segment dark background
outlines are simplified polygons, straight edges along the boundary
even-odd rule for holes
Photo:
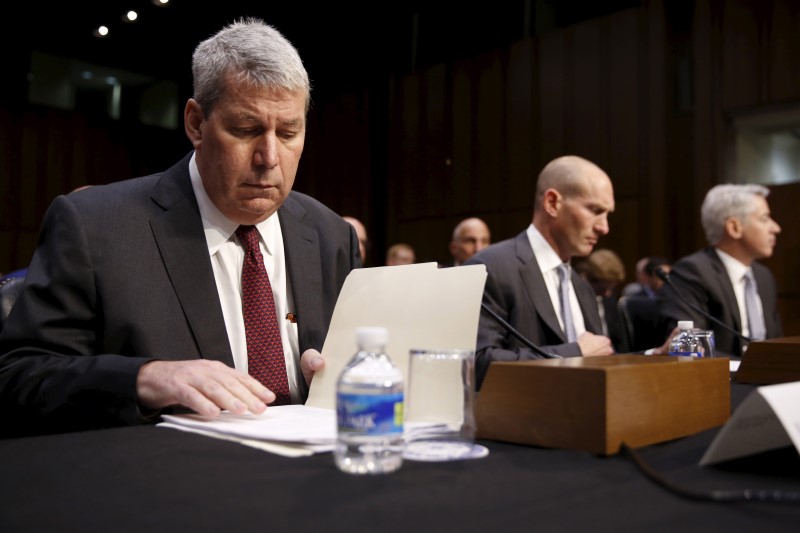
[[[372,240],[367,266],[381,265],[387,246],[400,241],[414,245],[419,261],[449,261],[447,243],[455,223],[470,215],[488,221],[494,242],[515,235],[530,222],[535,176],[549,159],[571,152],[596,161],[614,180],[617,209],[611,220],[611,233],[598,244],[621,254],[631,281],[637,258],[653,254],[675,259],[705,245],[698,211],[705,192],[714,184],[736,180],[736,121],[753,115],[795,113],[800,106],[800,3],[790,0],[651,0],[604,2],[500,0],[474,6],[464,2],[286,3],[227,1],[217,5],[177,0],[168,8],[156,8],[148,0],[91,2],[31,2],[5,9],[3,82],[0,86],[0,273],[24,266],[29,262],[43,213],[54,197],[86,183],[99,184],[162,170],[191,149],[179,117],[176,131],[141,124],[125,111],[117,121],[97,113],[91,97],[80,99],[75,110],[59,110],[27,103],[32,52],[42,52],[175,82],[178,88],[178,114],[191,93],[190,56],[197,43],[238,17],[257,16],[280,29],[300,50],[313,84],[306,145],[295,188],[313,195],[338,212],[364,220]],[[774,257],[765,262],[777,276],[787,335],[800,333],[800,279],[800,240],[792,227],[800,192],[798,184],[773,185],[770,205],[783,230]],[[100,42],[90,34],[100,22],[110,26],[112,34]],[[119,18],[130,7],[140,10],[139,22],[125,25]]]

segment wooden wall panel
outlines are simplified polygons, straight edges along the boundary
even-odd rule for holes
[[[566,58],[567,51],[566,32],[551,32],[541,36],[538,40],[538,49],[536,69],[536,79],[539,85],[538,89],[539,101],[537,102],[541,143],[539,169],[552,159],[564,154],[566,149],[566,132],[568,128],[566,124],[567,81],[566,76],[567,63]]]
[[[567,108],[568,146],[566,151],[586,158],[606,169],[609,161],[608,152],[608,63],[607,35],[603,32],[603,19],[595,19],[578,24],[568,31],[573,34],[573,46],[571,59],[571,67],[568,71]]]
[[[639,185],[640,197],[637,203],[639,214],[637,218],[637,241],[633,252],[626,250],[626,257],[634,256],[638,259],[647,255],[669,256],[669,250],[673,228],[668,222],[666,194],[673,177],[667,174],[666,129],[666,90],[665,60],[666,56],[665,17],[662,2],[652,2],[644,9],[640,20],[641,36],[639,50],[641,64],[640,68],[644,81],[641,96],[641,113],[639,117],[643,124],[641,132]],[[634,280],[632,269],[627,275],[629,280]]]
[[[719,170],[716,158],[712,156],[719,148],[719,118],[720,80],[726,70],[718,55],[722,39],[719,31],[721,14],[713,9],[709,2],[696,3],[694,22],[695,29],[693,67],[693,115],[692,132],[693,151],[691,160],[694,171],[687,176],[677,175],[678,179],[673,183],[670,197],[675,204],[679,200],[678,191],[692,191],[684,196],[683,202],[687,207],[679,212],[675,209],[671,210],[671,221],[675,223],[676,234],[673,238],[669,258],[676,259],[706,244],[699,222],[699,209],[705,193],[716,180]],[[672,134],[673,144],[677,136]]]
[[[423,185],[422,169],[418,155],[421,130],[419,111],[421,103],[420,86],[422,82],[419,75],[411,75],[403,80],[401,89],[402,103],[399,107],[397,118],[402,128],[398,139],[399,159],[390,161],[390,167],[396,171],[392,178],[392,194],[390,198],[390,214],[394,216],[394,220],[400,220],[410,217],[417,216],[422,213],[418,208],[418,191]],[[396,236],[392,235],[392,229],[391,224],[388,228],[388,237],[389,243],[396,241]]]
[[[417,153],[424,159],[423,166],[424,190],[426,213],[435,213],[444,208],[445,212],[457,208],[450,193],[457,188],[452,178],[451,167],[447,165],[447,153],[449,153],[449,143],[450,127],[446,122],[449,116],[447,112],[447,68],[441,64],[426,71],[424,76],[422,113],[424,128],[422,142]]]
[[[736,0],[723,2],[719,6],[721,11],[722,39],[721,62],[722,70],[720,82],[724,90],[722,104],[725,108],[733,108],[747,106],[758,100],[760,80],[759,73],[759,31],[758,6],[761,0]]]
[[[800,41],[797,37],[800,32],[800,3],[794,0],[775,1],[770,15],[764,59],[769,69],[769,77],[768,81],[770,102],[780,102],[800,99],[800,68],[786,68],[787,65],[796,64],[800,55]]]
[[[505,138],[506,156],[502,162],[507,178],[505,186],[504,202],[507,208],[529,210],[533,204],[535,191],[535,181],[538,174],[539,150],[540,141],[536,121],[534,103],[539,100],[534,83],[535,60],[533,40],[527,39],[514,44],[509,51],[507,73],[505,83],[505,106],[502,111],[505,121]],[[536,161],[537,168],[533,167]]]
[[[488,209],[498,210],[506,208],[505,184],[509,181],[504,162],[506,157],[505,100],[506,93],[505,88],[506,77],[504,71],[505,53],[494,53],[481,56],[476,61],[474,75],[477,89],[474,121],[471,127],[474,142],[473,161],[475,172],[469,185],[470,193],[470,202],[464,214],[471,213],[474,206],[483,205]]]
[[[637,197],[640,193],[640,186],[643,182],[641,174],[641,118],[646,109],[642,107],[640,95],[648,88],[645,84],[646,77],[640,69],[639,50],[645,46],[639,34],[639,10],[627,10],[607,20],[604,33],[609,40],[607,69],[602,75],[608,88],[608,105],[604,106],[607,111],[603,119],[606,125],[608,171],[614,183],[615,195],[617,199]]]
[[[309,113],[304,150],[293,190],[308,194],[316,198],[328,198],[326,205],[338,213],[355,216],[367,224],[370,217],[372,194],[370,165],[369,106],[369,95],[364,91],[355,90],[330,95],[313,105]],[[346,189],[359,191],[358,195],[341,193]]]
[[[451,93],[452,105],[452,161],[453,183],[458,185],[451,192],[454,198],[454,204],[465,210],[470,204],[472,182],[476,175],[473,157],[475,137],[473,130],[474,126],[473,121],[475,103],[477,99],[473,82],[472,65],[470,61],[459,61],[453,65]]]
[[[797,204],[800,197],[800,183],[795,183],[770,187],[771,191],[768,201],[773,217],[782,227],[782,232],[778,237],[773,257],[762,261],[775,275],[778,284],[779,300],[785,336],[800,336],[800,279],[797,275],[800,270],[800,236],[795,225],[797,218]]]

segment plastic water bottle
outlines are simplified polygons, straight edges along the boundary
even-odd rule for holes
[[[404,444],[403,425],[404,388],[402,374],[385,352],[388,336],[387,328],[370,327],[356,329],[358,351],[344,368],[337,381],[336,405],[337,411],[337,441],[334,451],[335,463],[342,471],[355,474],[376,474],[396,471],[402,465]]]
[[[679,331],[672,340],[670,344],[669,355],[681,356],[702,357],[703,353],[702,343],[693,330],[694,328],[693,321],[679,321],[678,324]]]

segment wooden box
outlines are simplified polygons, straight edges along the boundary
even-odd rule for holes
[[[634,448],[682,437],[724,424],[730,416],[730,379],[728,358],[698,359],[670,356],[617,355],[608,357],[584,357],[516,362],[494,362],[490,366],[476,401],[477,438],[557,448],[583,450],[606,455],[618,453],[623,442]]]
[[[734,378],[737,383],[760,384],[773,384],[800,381],[800,337],[786,337],[759,341],[754,341],[749,344]]]

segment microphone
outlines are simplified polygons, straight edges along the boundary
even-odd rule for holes
[[[508,332],[533,351],[544,358],[549,359],[554,359],[563,358],[559,355],[546,352],[544,350],[533,343],[525,337],[506,321],[491,309],[483,302],[481,302],[481,307],[497,322]]]
[[[744,335],[713,316],[703,309],[688,301],[678,289],[670,280],[670,275],[660,266],[653,271],[657,276],[672,288],[679,298],[688,306],[695,311],[701,314],[721,327],[748,343],[750,343],[752,339]]]

